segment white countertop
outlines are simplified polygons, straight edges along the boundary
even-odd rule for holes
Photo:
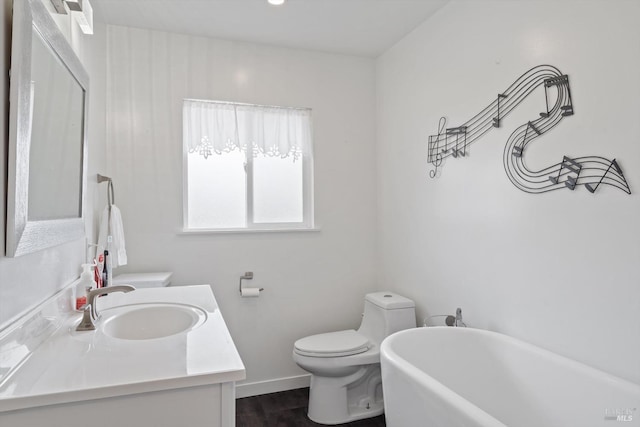
[[[23,364],[0,385],[0,412],[39,406],[171,389],[243,380],[245,376],[245,369],[219,310],[210,285],[139,289],[128,293],[114,293],[98,299],[98,311],[121,305],[144,303],[173,303],[195,305],[208,312],[205,322],[193,330],[168,337],[148,340],[123,340],[107,336],[97,327],[95,331],[76,332],[75,327],[81,319],[81,313],[68,314],[61,326],[50,338],[33,351]]]

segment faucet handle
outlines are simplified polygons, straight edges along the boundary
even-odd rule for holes
[[[462,311],[461,307],[456,309],[455,326],[460,326],[465,327],[467,326],[462,319]]]

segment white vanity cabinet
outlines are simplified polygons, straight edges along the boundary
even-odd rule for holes
[[[151,392],[84,401],[30,408],[14,411],[0,413],[0,425],[8,427],[134,427],[177,427],[184,426],[231,427],[235,426],[235,395],[233,382],[220,384]]]
[[[105,315],[96,323],[96,331],[79,332],[74,329],[80,320],[80,313],[66,313],[55,332],[32,351],[0,382],[0,427],[15,427],[102,427],[140,426],[161,427],[198,426],[217,427],[235,427],[235,382],[245,378],[245,369],[220,312],[209,285],[140,289],[126,294],[114,293],[98,299],[97,310]],[[159,304],[195,307],[206,313],[205,320],[185,331],[160,338],[121,339],[110,336],[105,325],[110,310],[133,310]],[[10,340],[0,341],[0,349],[21,348],[15,335]],[[36,313],[36,326],[42,324],[43,314]],[[25,349],[31,347],[28,343],[21,346]],[[18,334],[29,337],[30,332]]]

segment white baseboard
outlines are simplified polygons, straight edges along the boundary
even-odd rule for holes
[[[276,379],[250,383],[236,384],[236,398],[241,398],[277,392],[302,388],[309,387],[310,383],[310,374]]]

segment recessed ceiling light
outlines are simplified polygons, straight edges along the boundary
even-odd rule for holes
[[[270,5],[279,6],[284,4],[285,2],[285,0],[267,0]]]

